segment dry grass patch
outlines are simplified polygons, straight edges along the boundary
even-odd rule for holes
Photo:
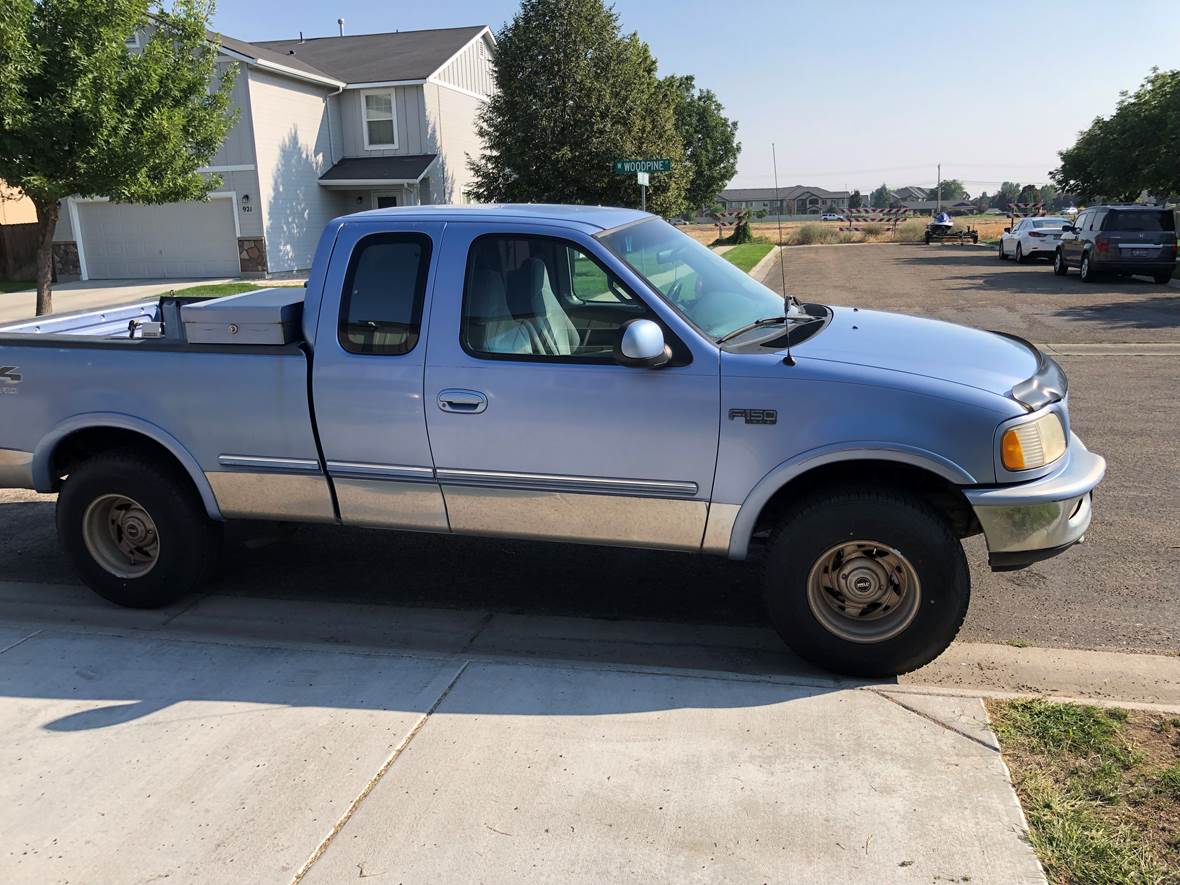
[[[1036,700],[988,701],[989,711],[1029,823],[1031,839],[1052,883],[1175,885],[1180,882],[1180,718],[1138,712]]]

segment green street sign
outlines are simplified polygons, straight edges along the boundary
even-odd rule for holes
[[[672,161],[668,159],[642,159],[638,160],[615,160],[613,166],[615,174],[632,174],[642,172],[669,172],[672,168]]]

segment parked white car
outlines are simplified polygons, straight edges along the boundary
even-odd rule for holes
[[[820,216],[821,221],[842,221],[845,219],[842,215],[835,213],[825,213]]]
[[[1053,216],[1051,217],[1035,217],[1022,219],[1012,228],[1006,228],[1000,239],[997,256],[1002,260],[1012,257],[1019,263],[1024,263],[1030,259],[1040,257],[1052,259],[1055,253],[1062,234],[1063,227],[1071,222],[1065,217]]]

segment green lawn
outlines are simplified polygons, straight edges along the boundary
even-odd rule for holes
[[[1180,881],[1180,718],[1141,712],[1034,700],[989,701],[987,705],[1029,824],[1031,841],[1052,883],[1133,883],[1137,885],[1177,885]]]
[[[721,256],[743,271],[748,273],[757,263],[771,251],[774,245],[767,243],[748,243],[733,247]]]
[[[264,289],[271,287],[247,282],[228,282],[230,283],[208,284],[181,288],[160,293],[160,297],[181,296],[188,297],[192,296],[215,297],[220,297]]]
[[[30,280],[18,281],[10,281],[0,280],[0,293],[8,293],[35,288],[35,281]]]

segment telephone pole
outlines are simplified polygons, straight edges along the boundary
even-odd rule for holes
[[[941,165],[940,162],[937,166],[937,212],[941,214]]]

